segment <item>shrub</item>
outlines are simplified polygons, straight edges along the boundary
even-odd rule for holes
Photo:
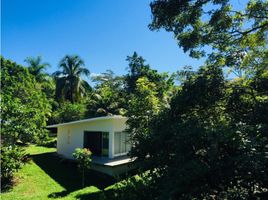
[[[3,189],[7,188],[11,186],[13,182],[14,173],[19,169],[22,167],[23,163],[25,160],[25,155],[24,151],[20,148],[16,146],[11,146],[3,147],[2,145],[1,150],[1,184]]]
[[[128,200],[145,199],[155,199],[157,192],[158,191],[153,190],[152,186],[151,185],[151,181],[149,177],[144,173],[139,176],[134,176],[126,179],[111,186],[106,189],[104,194],[105,196],[106,197],[102,199],[117,200],[123,200],[127,198]]]
[[[82,187],[84,187],[84,181],[85,173],[85,169],[89,169],[90,168],[91,160],[92,162],[91,156],[92,154],[90,150],[85,148],[81,149],[82,148],[76,148],[74,154],[73,152],[73,156],[78,162],[78,167],[82,173]]]

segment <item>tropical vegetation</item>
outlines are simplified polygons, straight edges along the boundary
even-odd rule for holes
[[[23,165],[27,160],[20,146],[24,146],[30,143],[43,144],[50,139],[45,128],[47,124],[59,123],[93,117],[111,115],[123,115],[128,117],[128,130],[132,147],[130,155],[136,159],[138,177],[128,179],[111,187],[113,192],[97,192],[94,197],[102,199],[106,197],[112,199],[149,199],[267,199],[268,193],[268,55],[268,2],[264,0],[249,0],[245,9],[240,11],[230,0],[164,0],[153,0],[150,5],[152,14],[152,21],[148,27],[153,31],[163,29],[174,34],[175,40],[181,48],[193,58],[202,58],[206,61],[195,71],[192,66],[186,66],[181,70],[171,73],[160,73],[147,63],[145,59],[136,52],[126,58],[128,64],[127,73],[119,76],[110,70],[98,75],[92,76],[82,59],[77,55],[67,55],[59,61],[59,71],[49,75],[45,70],[48,64],[40,58],[26,58],[27,68],[1,57],[1,107],[2,111],[1,120],[2,133],[1,144],[1,183],[6,187],[11,186],[14,181],[14,174],[20,173],[28,164]],[[84,194],[83,198],[94,198],[88,190],[88,196]],[[92,85],[87,82],[90,75]]]

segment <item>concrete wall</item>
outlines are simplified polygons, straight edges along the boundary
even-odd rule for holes
[[[97,120],[86,122],[82,122],[74,124],[69,124],[63,125],[58,127],[57,142],[57,150],[58,154],[62,155],[67,158],[72,159],[73,159],[72,154],[74,152],[75,148],[83,148],[84,140],[83,142],[84,136],[84,131],[94,131],[109,132],[109,158],[113,158],[114,156],[114,132],[120,131],[124,131],[126,127],[126,118],[108,118],[110,119],[105,119]]]

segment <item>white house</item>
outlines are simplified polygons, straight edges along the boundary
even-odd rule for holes
[[[117,175],[124,172],[129,170],[129,166],[128,164],[132,161],[127,155],[131,148],[131,146],[129,142],[128,135],[125,131],[126,127],[126,122],[127,118],[122,116],[108,116],[104,117],[100,117],[87,119],[65,123],[47,126],[47,128],[57,128],[57,153],[62,156],[69,159],[73,159],[72,154],[76,148],[88,148],[91,150],[93,157],[92,164],[93,162],[92,168],[110,175]]]

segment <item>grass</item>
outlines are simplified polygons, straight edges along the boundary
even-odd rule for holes
[[[49,199],[74,200],[78,199],[83,200],[90,199],[94,200],[113,199],[129,199],[132,195],[132,199],[138,199],[137,195],[139,195],[146,192],[145,185],[142,178],[137,175],[125,180],[116,183],[116,180],[109,176],[90,170],[86,174],[85,188],[81,188],[81,178],[75,163],[70,161],[64,160],[58,157],[56,153],[56,149],[32,145],[25,147],[25,152],[30,155],[31,160],[23,166],[23,168],[18,171],[15,176],[16,178],[14,187],[8,191],[3,192],[1,195],[1,199],[6,200],[45,200]]]
[[[68,200],[79,199],[85,195],[88,195],[96,193],[100,194],[101,190],[114,184],[115,180],[103,174],[89,170],[86,175],[86,187],[82,189],[81,184],[80,174],[77,170],[75,163],[69,161],[63,160],[56,156],[55,148],[49,148],[31,145],[24,150],[31,155],[31,161],[23,166],[23,168],[16,173],[16,184],[12,189],[1,194],[1,199],[6,200],[22,200],[35,199],[39,200],[48,199],[61,199]],[[100,196],[96,194],[96,198],[100,199]]]
[[[33,155],[47,153],[56,152],[56,148],[49,148],[41,146],[31,145],[27,146],[25,149],[25,153],[28,154]]]

